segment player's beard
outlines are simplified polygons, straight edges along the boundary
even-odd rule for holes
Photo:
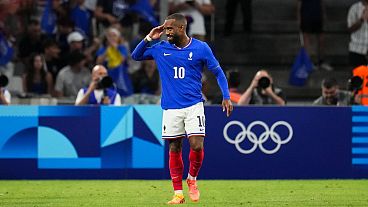
[[[171,45],[172,44],[178,45],[179,43],[179,39],[180,39],[178,35],[176,34],[174,34],[169,37],[173,37],[170,39],[168,39],[168,41]]]

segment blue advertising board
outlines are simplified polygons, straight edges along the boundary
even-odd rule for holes
[[[99,107],[89,106],[84,107],[66,106],[0,106],[0,179],[170,179],[168,168],[168,147],[161,138],[162,109],[155,105],[135,105],[122,107],[104,106]],[[312,179],[335,178],[368,178],[368,107],[236,107],[231,117],[226,117],[220,106],[209,106],[205,108],[206,118],[205,158],[199,177],[203,179]],[[185,140],[183,155],[185,165],[188,165],[187,155],[189,147]]]

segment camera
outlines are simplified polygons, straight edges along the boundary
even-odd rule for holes
[[[267,77],[263,77],[259,79],[258,82],[258,86],[262,88],[263,89],[265,89],[269,87],[271,83],[270,79]]]
[[[8,85],[9,81],[8,77],[6,75],[0,74],[0,87],[6,87]]]
[[[100,89],[106,89],[112,87],[114,82],[113,81],[111,77],[109,76],[105,76],[101,78],[100,79],[97,84],[97,88]]]
[[[350,91],[356,91],[362,89],[363,83],[363,79],[359,76],[354,76],[348,80],[348,87]]]

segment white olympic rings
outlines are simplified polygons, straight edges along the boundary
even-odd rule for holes
[[[235,145],[238,151],[243,154],[249,154],[254,152],[258,145],[260,150],[266,154],[273,154],[277,152],[280,148],[282,144],[286,144],[292,139],[293,135],[293,129],[289,123],[285,121],[278,121],[273,124],[270,128],[267,124],[261,121],[254,121],[249,124],[247,128],[244,125],[244,124],[238,121],[229,121],[225,126],[223,130],[223,135],[226,141],[230,143]],[[228,135],[228,128],[234,125],[241,127],[241,131],[236,135],[235,139],[231,139]],[[282,139],[278,133],[274,130],[279,126],[285,126],[288,130],[289,134],[286,138]],[[276,142],[276,147],[270,150],[265,148],[263,145],[270,137],[275,144]],[[247,138],[254,145],[249,149],[244,149],[239,145]],[[264,132],[260,133],[259,138],[252,130],[253,127],[258,125],[264,128]]]

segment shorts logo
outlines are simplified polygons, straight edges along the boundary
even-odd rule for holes
[[[238,121],[231,121],[225,125],[224,130],[223,128],[223,133],[225,140],[231,144],[234,144],[236,148],[240,153],[245,154],[251,154],[256,150],[258,145],[261,151],[266,154],[273,154],[277,152],[280,148],[282,144],[286,144],[292,139],[293,135],[293,129],[289,123],[284,121],[278,121],[273,124],[270,128],[267,124],[261,121],[254,121],[249,124],[247,128],[244,125],[244,124]],[[241,130],[234,138],[230,138],[228,134],[228,128],[234,125],[240,126]],[[282,139],[279,133],[274,130],[279,126],[283,126],[287,128],[288,132],[288,136]],[[276,145],[274,149],[267,149],[262,145],[270,138]],[[240,145],[246,138],[254,145],[249,149],[243,149]],[[264,130],[258,137],[256,133],[255,134],[252,130],[253,127],[257,126],[257,125],[262,127]]]

